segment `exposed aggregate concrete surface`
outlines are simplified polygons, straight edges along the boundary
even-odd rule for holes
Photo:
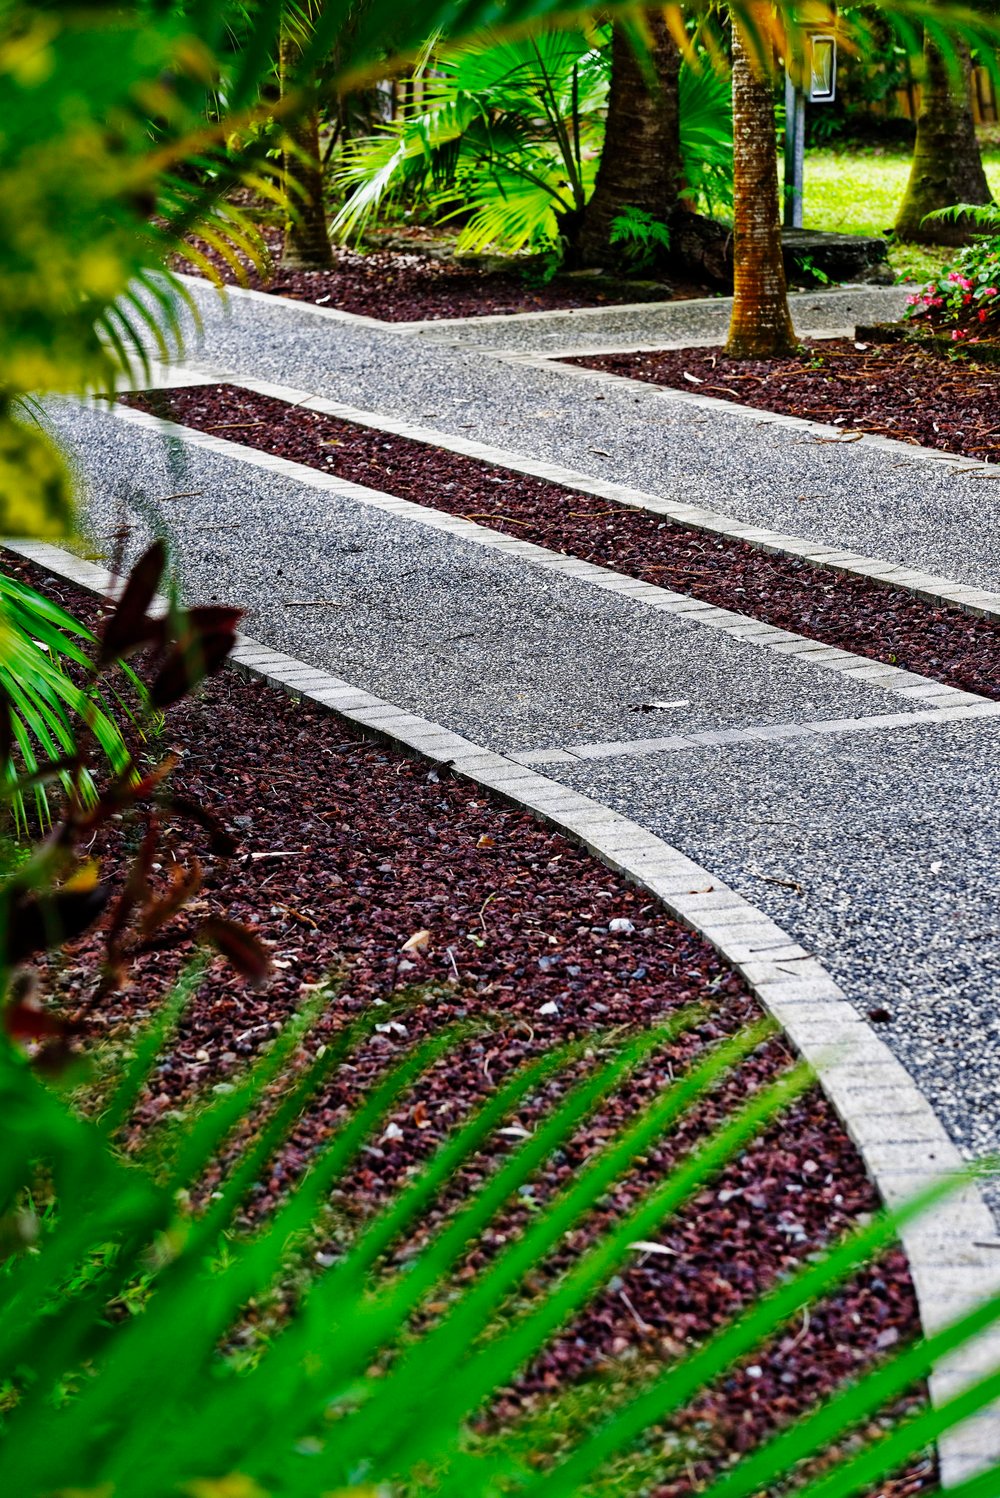
[[[419,335],[338,318],[279,298],[242,294],[224,301],[210,286],[192,286],[202,320],[201,338],[191,337],[197,359],[236,376],[265,378],[547,460],[682,502],[703,505],[737,519],[938,573],[986,589],[1000,588],[999,482],[961,471],[968,462],[874,440],[840,442],[835,431],[739,408],[707,407],[696,397],[635,382],[608,381],[567,366],[538,367],[491,357],[485,348],[456,348]],[[694,307],[695,324],[719,334],[720,303],[678,303],[672,310],[674,339],[682,335],[684,309]],[[560,339],[555,349],[528,333],[532,346],[554,353],[570,350]]]
[[[544,576],[530,563],[477,548],[424,526],[243,463],[188,449],[172,468],[159,438],[108,416],[62,406],[55,413],[90,478],[89,518],[100,550],[110,556],[117,527],[126,524],[132,553],[162,516],[176,537],[191,592],[248,603],[254,635],[506,753],[710,727],[747,726],[899,712],[899,701],[876,687],[837,679],[573,581]],[[930,725],[911,727],[563,766],[548,772],[635,819],[704,863],[818,953],[862,1012],[886,1011],[881,1030],[966,1153],[1000,1143],[998,1068],[998,927],[991,848],[996,844],[995,726],[989,721]],[[763,422],[752,413],[711,411],[674,393],[589,381],[304,311],[294,305],[234,297],[226,314],[210,292],[198,291],[206,322],[200,357],[214,369],[265,377],[391,413],[760,523],[994,588],[1000,580],[996,487],[951,463],[874,444],[820,441],[807,428]],[[649,697],[684,701],[677,718],[632,711]],[[162,498],[140,519],[135,490]]]

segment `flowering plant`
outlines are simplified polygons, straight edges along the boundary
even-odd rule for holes
[[[925,318],[937,328],[951,328],[952,341],[976,341],[1000,330],[1000,236],[989,236],[977,240],[961,250],[951,265],[944,268],[941,275],[908,297],[905,318]]]

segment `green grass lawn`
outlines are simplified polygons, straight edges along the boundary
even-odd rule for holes
[[[892,227],[906,185],[910,166],[910,151],[904,147],[852,146],[810,150],[806,156],[804,176],[804,227],[822,230],[881,235]],[[890,246],[890,262],[899,277],[923,281],[938,271],[954,252],[948,249],[937,250],[903,245]],[[983,148],[983,159],[991,188],[1000,201],[1000,148],[992,146]]]

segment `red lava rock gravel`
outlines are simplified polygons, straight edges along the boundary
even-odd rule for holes
[[[566,362],[785,414],[842,426],[844,432],[874,433],[992,463],[1000,459],[1000,371],[962,358],[953,360],[902,343],[863,346],[848,340],[805,341],[803,354],[769,360],[727,359],[720,347],[591,356],[571,359]]]
[[[276,268],[263,276],[241,255],[244,272],[241,284],[286,298],[319,304],[391,322],[509,314],[704,296],[704,287],[637,284],[586,277],[559,276],[544,285],[512,272],[484,270],[434,258],[418,250],[373,250],[365,253],[334,246],[334,269],[325,271],[299,271],[281,268],[277,261],[282,240],[281,231],[271,229],[263,231]],[[212,262],[223,281],[233,285],[238,279],[235,269],[203,243],[197,247]],[[193,266],[178,257],[175,268],[190,272]]]
[[[789,557],[772,556],[744,542],[677,525],[651,513],[622,506],[421,443],[294,407],[273,398],[223,385],[192,387],[126,398],[126,403],[241,443],[488,526],[860,654],[989,697],[1000,697],[1000,625],[952,609],[936,608],[908,594]]]
[[[417,1086],[355,1174],[339,1210],[348,1219],[363,1216],[505,1073],[560,1041],[588,1035],[599,1049],[698,1000],[706,1018],[639,1069],[549,1164],[535,1187],[538,1201],[558,1187],[667,1077],[758,1013],[742,982],[701,939],[669,918],[653,899],[532,818],[447,773],[365,740],[353,728],[229,668],[169,715],[163,739],[148,752],[177,754],[176,788],[215,813],[239,840],[237,858],[224,863],[197,845],[207,876],[195,906],[183,914],[173,947],[142,957],[122,990],[97,996],[98,939],[77,943],[50,978],[55,1000],[94,1037],[125,1044],[136,1020],[148,1014],[191,949],[194,916],[222,912],[251,926],[273,951],[276,974],[265,992],[252,993],[217,960],[155,1077],[135,1127],[159,1117],[195,1092],[232,1074],[294,1011],[310,987],[332,971],[341,977],[320,1031],[418,984],[415,1002],[372,1038],[303,1119],[268,1179],[259,1183],[251,1215],[268,1208],[361,1091],[410,1043],[445,1023],[474,1020],[480,1028]],[[669,1253],[641,1256],[534,1365],[497,1409],[500,1415],[596,1368],[624,1371],[682,1353],[785,1272],[877,1205],[858,1156],[818,1088],[805,1096],[657,1235]],[[722,1464],[918,1327],[914,1299],[903,1254],[893,1251],[684,1411],[676,1425],[690,1444],[690,1460],[656,1498],[679,1498],[695,1490]],[[596,1222],[611,1220],[729,1108],[789,1063],[785,1044],[776,1038],[759,1049],[677,1132],[644,1157],[603,1203]],[[96,615],[94,600],[7,555],[3,564],[84,617]],[[878,1493],[898,1498],[935,1489],[934,1464],[926,1458]],[[540,1287],[593,1236],[592,1226],[571,1235],[538,1282]],[[564,1084],[550,1083],[525,1105],[516,1122],[527,1128]],[[468,1273],[501,1241],[495,1235],[469,1254]],[[422,929],[430,933],[425,951],[404,953],[404,943]]]

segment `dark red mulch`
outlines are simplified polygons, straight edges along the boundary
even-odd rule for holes
[[[244,284],[285,298],[329,306],[390,322],[560,310],[647,301],[687,299],[708,294],[706,287],[685,283],[631,284],[594,277],[558,276],[544,285],[512,272],[486,271],[434,258],[420,251],[376,250],[364,253],[334,246],[335,269],[328,271],[293,271],[278,266],[271,277],[263,276],[242,256],[245,273]],[[234,268],[206,246],[199,246],[227,284],[237,283]],[[280,251],[282,232],[272,229],[263,232],[274,258]],[[175,268],[189,272],[198,268],[178,258]]]
[[[234,1073],[300,1004],[309,986],[334,969],[344,978],[320,1031],[414,984],[430,985],[421,998],[370,1041],[303,1120],[269,1179],[260,1183],[252,1216],[269,1206],[369,1082],[412,1041],[451,1021],[474,1019],[486,1026],[419,1085],[355,1174],[340,1209],[348,1220],[368,1211],[515,1064],[571,1037],[611,1035],[661,1020],[697,999],[708,1007],[706,1020],[638,1071],[545,1170],[535,1191],[538,1200],[566,1181],[615,1126],[712,1041],[743,1026],[758,1011],[742,982],[701,939],[672,921],[656,903],[562,837],[451,775],[368,742],[333,718],[230,670],[208,683],[200,698],[172,710],[157,752],[178,754],[177,788],[217,814],[240,841],[236,861],[220,862],[199,845],[207,879],[172,948],[142,957],[122,991],[96,995],[97,937],[78,943],[53,981],[56,1000],[95,1037],[126,1043],[134,1023],[149,1013],[191,947],[192,917],[214,911],[242,920],[272,947],[277,971],[267,991],[253,994],[218,960],[184,1022],[175,1048],[158,1070],[139,1119],[146,1126],[200,1089]],[[640,1259],[519,1382],[516,1404],[596,1368],[621,1369],[676,1356],[877,1203],[858,1156],[822,1095],[814,1089],[656,1236],[672,1253]],[[685,1411],[678,1426],[702,1451],[657,1498],[682,1498],[739,1451],[918,1327],[905,1258],[894,1251]],[[645,1156],[605,1202],[597,1221],[609,1221],[726,1110],[787,1064],[785,1043],[773,1039],[701,1106],[696,1118]],[[94,600],[7,555],[4,564],[86,618],[96,615]],[[891,1498],[935,1490],[934,1463],[925,1459],[878,1492]],[[549,1084],[518,1115],[527,1129],[559,1089]],[[591,1229],[570,1236],[554,1262],[563,1268],[593,1235]],[[405,954],[402,945],[419,929],[431,932],[427,952]],[[495,1247],[495,1240],[470,1254],[470,1270]],[[625,919],[634,929],[612,932],[610,922]]]
[[[860,347],[850,340],[806,341],[804,354],[773,360],[737,360],[725,358],[720,347],[602,355],[570,359],[566,362],[760,408],[842,426],[844,431],[870,432],[989,462],[1000,460],[1000,370],[973,364],[974,355],[953,360],[904,344],[876,344]]]
[[[950,609],[936,608],[906,593],[794,559],[770,555],[749,544],[666,522],[655,514],[618,505],[421,443],[332,418],[229,386],[201,386],[126,398],[127,403],[233,440],[443,511],[483,522],[493,528],[599,564],[880,661],[916,671],[949,685],[1000,698],[1000,625]]]

